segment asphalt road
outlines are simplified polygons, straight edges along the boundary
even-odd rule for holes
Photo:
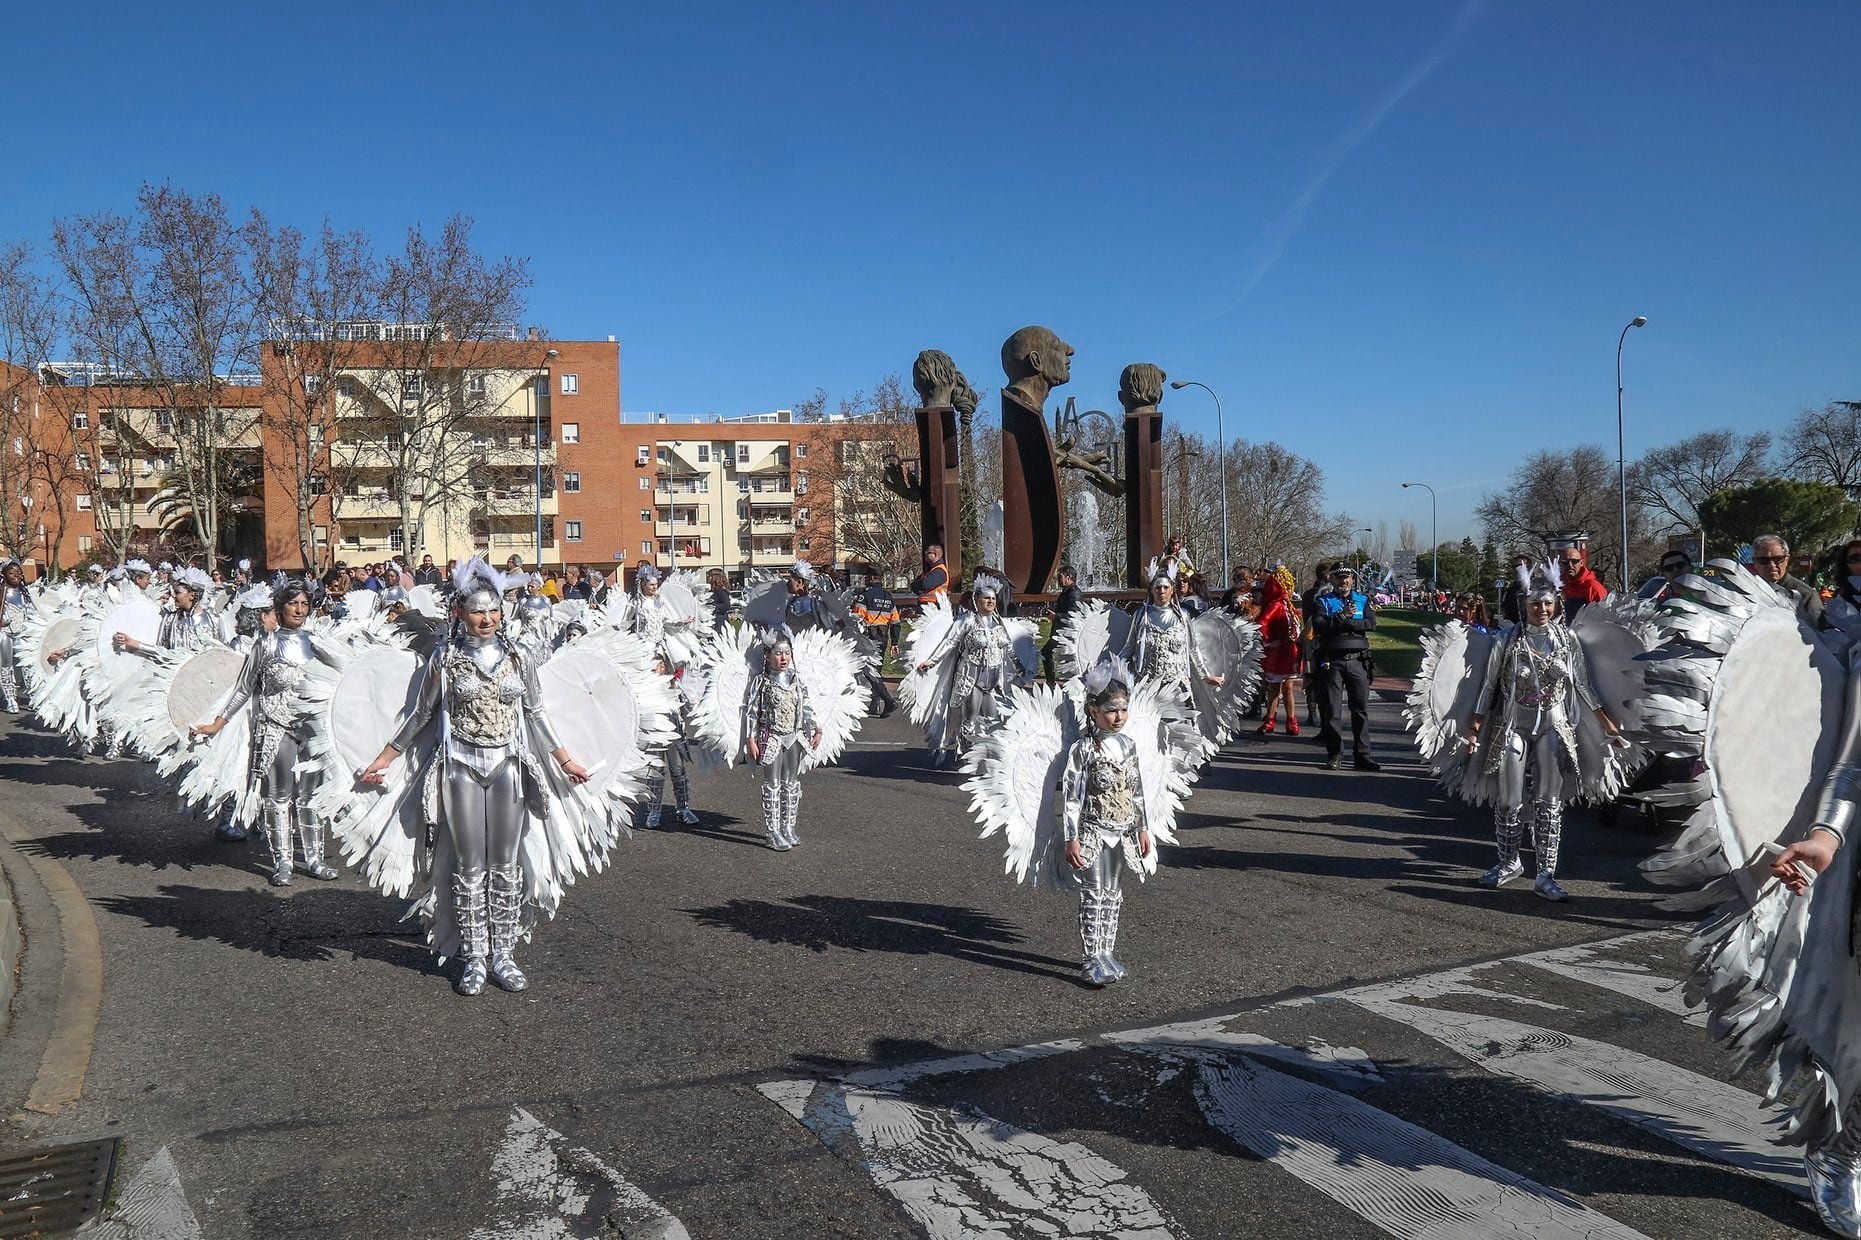
[[[795,852],[762,848],[751,778],[738,771],[698,779],[699,827],[636,833],[519,955],[533,989],[457,998],[399,909],[353,878],[269,889],[254,846],[218,843],[137,765],[71,757],[55,739],[19,726],[0,738],[0,818],[29,936],[27,965],[0,1064],[9,1146],[121,1137],[123,1191],[167,1194],[171,1234],[219,1238],[613,1236],[1113,1236],[1785,1236],[1818,1230],[1792,1183],[1796,1163],[1764,1149],[1755,1100],[1662,983],[1680,972],[1679,937],[1633,869],[1651,841],[1574,814],[1564,847],[1569,906],[1473,885],[1490,858],[1484,817],[1436,798],[1384,705],[1377,709],[1385,772],[1324,772],[1313,738],[1238,742],[1206,771],[1157,879],[1128,893],[1119,953],[1130,979],[1102,992],[1078,982],[1073,905],[1011,887],[994,844],[979,842],[956,776],[929,773],[902,717],[869,723],[843,766],[808,777]],[[19,1108],[80,1050],[67,992],[89,919],[102,957],[101,999],[78,1099],[49,1115]],[[1514,958],[1606,940],[1594,951]]]

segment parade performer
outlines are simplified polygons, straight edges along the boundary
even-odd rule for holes
[[[239,807],[239,822],[250,824],[255,806],[272,854],[271,885],[288,886],[293,878],[293,827],[301,850],[304,872],[322,881],[337,878],[337,871],[324,860],[324,825],[312,803],[320,770],[305,752],[310,725],[304,710],[304,686],[317,668],[339,669],[342,657],[305,630],[313,605],[307,585],[294,581],[273,592],[276,628],[257,637],[249,651],[234,694],[213,722],[191,728],[194,737],[211,738],[227,727],[228,721],[250,705],[250,758],[247,788]]]
[[[959,750],[969,748],[1006,705],[1013,686],[1031,682],[1038,672],[1037,627],[1030,621],[1005,618],[1000,613],[1001,583],[993,577],[978,577],[970,590],[973,610],[952,618],[943,599],[925,609],[909,640],[905,662],[914,669],[903,685],[903,698],[913,722],[923,726],[934,769],[954,765]]]
[[[848,615],[849,601],[844,592],[836,589],[809,561],[797,560],[785,575],[760,582],[749,589],[744,606],[744,618],[747,624],[758,629],[787,628],[792,635],[814,630],[841,632]]]
[[[1008,717],[979,743],[966,767],[971,776],[965,783],[986,838],[1000,830],[1006,842],[1006,870],[1019,881],[1077,894],[1083,980],[1098,988],[1121,980],[1127,971],[1114,955],[1123,902],[1122,873],[1127,867],[1142,880],[1157,871],[1157,842],[1174,844],[1174,824],[1201,757],[1203,742],[1187,710],[1161,681],[1138,681],[1121,659],[1112,656],[1069,684],[1016,690]],[[1031,755],[1038,766],[1039,779],[1025,767]]]
[[[1610,801],[1648,757],[1645,747],[1629,745],[1617,716],[1628,710],[1624,682],[1638,655],[1651,648],[1646,606],[1633,598],[1589,607],[1574,628],[1559,621],[1557,583],[1540,575],[1526,589],[1523,623],[1500,636],[1473,630],[1456,619],[1424,635],[1425,660],[1410,696],[1408,716],[1423,755],[1448,789],[1474,804],[1493,805],[1497,860],[1478,880],[1483,887],[1499,888],[1524,873],[1520,851],[1528,826],[1536,853],[1535,894],[1557,903],[1570,897],[1556,880],[1565,805],[1579,800]]]
[[[1300,658],[1299,627],[1292,611],[1289,590],[1277,572],[1262,579],[1261,590],[1263,604],[1258,623],[1262,639],[1262,671],[1266,686],[1264,702],[1264,721],[1258,730],[1263,737],[1274,732],[1276,708],[1283,705],[1287,735],[1300,736],[1300,725],[1295,704],[1295,691]]]
[[[1645,739],[1663,753],[1686,753],[1691,759],[1656,795],[1688,816],[1679,834],[1641,867],[1652,882],[1691,890],[1664,903],[1668,909],[1712,909],[1688,945],[1695,971],[1685,987],[1687,1003],[1705,1005],[1708,1032],[1735,1054],[1739,1070],[1762,1069],[1768,1101],[1785,1107],[1774,1139],[1803,1149],[1812,1200],[1827,1229],[1850,1240],[1861,1238],[1861,974],[1853,944],[1857,876],[1856,807],[1861,795],[1861,672],[1853,646],[1818,629],[1792,596],[1729,560],[1719,559],[1674,581],[1675,591],[1651,619],[1661,644],[1637,665]]]
[[[355,786],[334,780],[319,797],[347,859],[376,887],[393,896],[430,884],[417,900],[436,957],[461,960],[454,988],[462,995],[479,995],[487,980],[508,991],[523,990],[529,981],[514,959],[518,942],[528,937],[538,915],[553,916],[567,887],[578,875],[601,868],[670,733],[673,698],[664,677],[653,674],[651,652],[635,637],[610,627],[555,649],[519,648],[506,637],[503,577],[479,557],[455,568],[451,630],[422,660],[388,646],[356,659],[328,699],[332,717],[367,703],[411,693],[413,706],[379,741],[337,738],[345,759],[356,753]],[[582,750],[573,754],[561,737],[572,729]],[[363,717],[357,731],[381,724]]]
[[[4,697],[4,710],[14,714],[20,713],[18,664],[14,638],[37,616],[39,609],[32,590],[25,581],[23,566],[19,560],[9,558],[0,565],[0,633],[0,692]]]
[[[647,828],[658,828],[661,824],[664,805],[664,783],[669,776],[674,792],[676,817],[683,824],[694,825],[701,821],[691,807],[691,712],[694,704],[690,697],[690,685],[684,666],[671,663],[662,645],[654,651],[654,670],[669,679],[677,695],[677,709],[674,719],[675,735],[662,752],[662,771],[658,778],[649,779],[650,792],[644,823]]]
[[[157,639],[153,644],[142,642],[128,633],[118,632],[111,637],[117,651],[133,653],[145,659],[173,662],[217,640],[214,620],[202,604],[213,586],[206,573],[196,568],[187,568],[173,572],[169,584],[170,605],[163,609]]]
[[[692,717],[694,733],[711,755],[732,766],[740,757],[759,768],[765,836],[770,849],[786,851],[799,842],[796,828],[802,776],[815,767],[834,763],[865,720],[866,692],[861,676],[867,660],[846,637],[829,631],[811,630],[792,634],[778,627],[758,634],[748,624],[705,636],[699,653],[684,675],[705,685]]]
[[[664,655],[668,667],[675,670],[688,662],[695,649],[692,635],[699,617],[662,591],[662,574],[655,566],[647,565],[639,569],[636,578],[638,596],[633,600],[626,618],[627,630],[637,635],[652,649]]]

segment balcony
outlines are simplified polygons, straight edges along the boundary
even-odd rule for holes
[[[534,516],[537,507],[535,490],[527,488],[515,489],[485,490],[472,492],[472,505],[475,510],[490,516]],[[556,516],[559,511],[559,500],[553,492],[542,497],[541,511],[544,516]]]
[[[335,518],[342,520],[399,519],[401,515],[399,499],[394,493],[384,490],[359,493],[347,493],[332,497]]]
[[[769,536],[792,535],[796,528],[795,522],[790,517],[767,517],[759,516],[751,522],[753,533],[757,536]]]
[[[474,442],[469,449],[470,458],[476,463],[489,467],[535,467],[538,456],[536,449],[528,444],[514,443],[497,443],[481,444]],[[546,468],[554,466],[557,460],[556,447],[552,444],[545,444],[540,451],[541,464]]]

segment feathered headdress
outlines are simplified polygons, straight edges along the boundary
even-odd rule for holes
[[[798,560],[789,571],[789,576],[811,582],[815,575],[814,565],[805,560]]]
[[[648,564],[640,567],[636,573],[636,581],[641,583],[650,582],[658,582],[662,580],[662,574],[656,566]]]
[[[153,573],[153,568],[147,561],[139,558],[132,558],[125,563],[123,567],[126,572],[131,575],[148,575]]]
[[[1082,678],[1088,704],[1098,706],[1119,696],[1128,697],[1134,678],[1128,665],[1122,657],[1115,655],[1108,655],[1086,671]]]
[[[203,594],[212,588],[212,580],[203,570],[193,567],[187,567],[174,572],[171,580],[173,585],[178,585],[191,590],[197,594]]]
[[[88,575],[94,578],[107,578],[106,572],[102,566],[97,564],[91,564],[87,570]]]
[[[252,561],[248,558],[241,558],[237,563],[236,567],[239,571],[249,573],[252,569]]]
[[[765,662],[778,649],[786,648],[792,655],[793,651],[792,633],[786,625],[779,625],[765,630],[759,635],[758,639],[763,648]]]
[[[498,604],[511,583],[482,557],[475,556],[455,567],[452,576],[452,582],[457,600],[464,609],[472,610],[475,602],[484,605],[476,596],[488,593],[492,604]]]
[[[270,610],[274,604],[273,589],[268,585],[261,583],[249,587],[238,594],[235,600],[237,608],[248,610]]]
[[[972,584],[970,592],[973,598],[980,598],[985,597],[999,599],[1005,583],[995,577],[986,575],[979,575]]]

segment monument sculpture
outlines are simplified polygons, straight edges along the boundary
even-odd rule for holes
[[[1070,381],[1070,359],[1074,350],[1047,327],[1027,326],[1013,333],[1002,345],[1001,360],[1008,383],[1002,393],[1002,478],[1004,513],[1004,572],[1016,593],[1044,592],[1057,566],[1064,540],[1064,516],[1060,502],[1059,465],[1043,410],[1051,389]]]
[[[1132,588],[1144,588],[1147,565],[1163,551],[1163,424],[1159,407],[1167,375],[1153,363],[1139,362],[1126,366],[1120,376],[1119,399],[1124,411],[1124,476],[1127,484],[1126,507],[1126,584]]]
[[[913,463],[893,458],[886,463],[885,484],[895,493],[920,507],[921,547],[941,544],[952,582],[958,580],[967,554],[961,528],[961,456],[957,420],[960,406],[974,410],[978,397],[948,354],[940,350],[923,350],[914,363],[911,376],[920,401],[915,413],[920,457]]]

